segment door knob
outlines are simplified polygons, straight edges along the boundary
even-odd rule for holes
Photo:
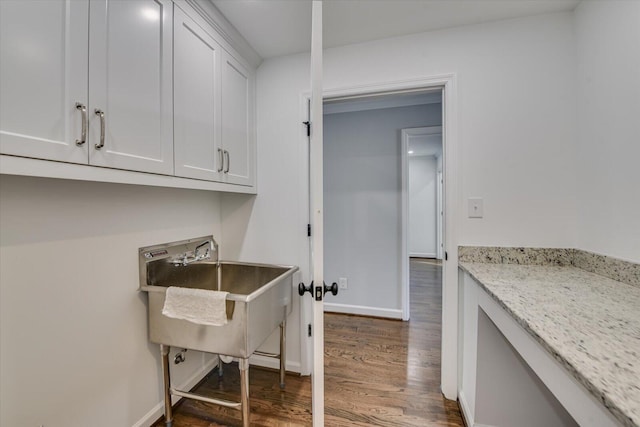
[[[330,285],[331,286],[326,285],[326,282],[324,285],[324,294],[328,293],[326,292],[331,292],[332,295],[336,296],[338,293],[338,284],[335,282]]]
[[[313,295],[312,289],[313,287],[313,283],[312,281],[311,285],[307,286],[302,282],[300,282],[298,286],[298,292],[300,296],[304,296],[305,293],[308,292],[312,295]]]
[[[334,296],[338,294],[338,284],[335,282],[330,285],[323,283],[323,295],[329,292]],[[308,291],[313,297],[313,280],[310,285],[306,286],[303,282],[300,282],[298,286],[298,292],[301,297]]]

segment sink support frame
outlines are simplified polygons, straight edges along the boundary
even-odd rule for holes
[[[250,427],[250,422],[249,377],[249,358],[239,358],[240,384],[240,402],[235,402],[222,399],[212,398],[176,389],[171,387],[169,355],[171,346],[160,343],[160,349],[162,361],[164,396],[164,405],[165,427],[173,427],[173,411],[171,399],[171,395],[173,395],[236,409],[241,411],[243,427]],[[285,389],[286,357],[286,318],[280,323],[280,354],[274,354],[257,351],[253,354],[279,359],[279,374],[280,388]],[[222,369],[220,358],[219,360],[219,370]]]

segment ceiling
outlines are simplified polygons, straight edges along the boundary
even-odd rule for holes
[[[325,48],[385,38],[498,20],[555,12],[573,10],[580,0],[323,0],[323,43]],[[310,51],[311,15],[311,0],[210,0],[245,38],[263,59]]]
[[[409,156],[438,156],[442,154],[442,133],[439,134],[423,135],[419,137],[413,137],[409,139],[408,146],[408,152]]]

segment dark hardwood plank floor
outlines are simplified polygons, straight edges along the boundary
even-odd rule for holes
[[[440,392],[441,292],[441,267],[434,262],[413,259],[411,263],[411,322],[335,314],[325,314],[325,426],[464,426],[457,403],[445,400]],[[287,374],[285,391],[279,389],[277,372],[251,366],[250,373],[251,416],[252,426],[311,426],[311,401],[310,378]],[[192,400],[184,399],[174,412],[174,427],[211,427],[240,425],[240,412]],[[200,394],[234,400],[239,399],[239,376],[236,364],[225,365],[224,378],[219,382],[216,369],[196,389]],[[159,427],[165,424],[161,421],[155,425]]]

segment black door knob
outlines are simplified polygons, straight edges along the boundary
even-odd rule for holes
[[[331,294],[335,296],[336,295],[338,294],[338,284],[335,282],[329,286],[325,284],[324,285],[324,293],[331,292]]]
[[[300,296],[304,296],[305,293],[308,292],[313,296],[312,289],[313,284],[306,286],[305,285],[303,282],[300,282],[298,286],[298,292]]]

